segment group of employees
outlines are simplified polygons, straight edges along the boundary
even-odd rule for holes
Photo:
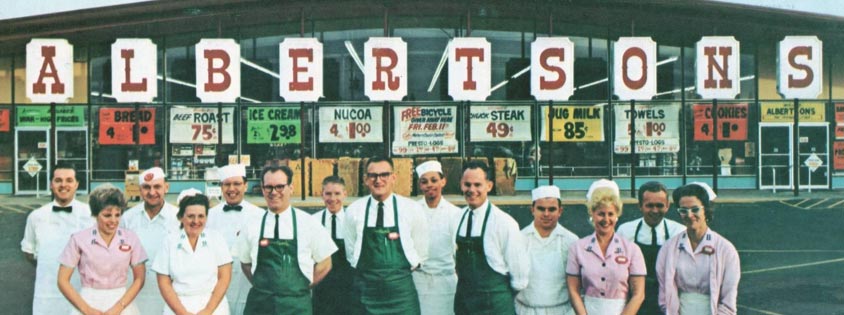
[[[473,160],[464,164],[460,185],[467,207],[460,209],[441,196],[446,180],[440,162],[428,161],[415,167],[422,199],[415,201],[393,193],[396,176],[391,158],[375,157],[366,161],[364,179],[370,194],[344,207],[346,192],[344,179],[331,175],[322,181],[324,209],[313,214],[291,207],[293,170],[283,165],[263,168],[260,185],[267,206],[264,210],[243,199],[248,187],[244,165],[229,165],[218,168],[224,201],[210,209],[209,199],[195,188],[181,191],[174,206],[163,199],[170,189],[161,168],[151,168],[140,174],[141,203],[128,210],[123,192],[110,185],[99,186],[89,194],[89,205],[75,199],[77,183],[75,169],[57,164],[50,184],[55,200],[29,214],[21,250],[37,266],[32,314],[212,314],[216,315],[265,314],[485,314],[631,315],[636,314],[697,315],[736,314],[737,289],[740,276],[739,257],[733,244],[707,226],[714,214],[715,194],[707,184],[694,183],[674,189],[672,196],[683,224],[664,218],[670,206],[667,188],[658,182],[647,182],[639,188],[638,203],[643,217],[616,227],[623,210],[618,184],[606,179],[595,181],[588,190],[585,203],[594,232],[582,239],[559,224],[563,209],[559,188],[544,185],[532,190],[532,223],[520,230],[517,221],[489,201],[488,194],[494,186],[488,165]]]

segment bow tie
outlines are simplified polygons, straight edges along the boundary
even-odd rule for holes
[[[239,205],[233,206],[227,204],[223,206],[223,210],[224,212],[233,211],[240,211],[242,210],[242,206]]]
[[[53,212],[64,212],[71,213],[72,211],[72,206],[61,207],[57,206],[53,206],[52,209]]]

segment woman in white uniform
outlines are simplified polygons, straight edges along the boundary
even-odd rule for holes
[[[165,240],[153,263],[153,269],[157,274],[159,289],[164,300],[169,307],[164,310],[163,314],[200,314],[229,315],[230,311],[225,294],[231,279],[232,258],[225,239],[215,231],[205,230],[209,205],[208,198],[195,189],[187,189],[178,196],[179,211],[177,216],[181,223],[181,228],[178,233],[171,233]]]

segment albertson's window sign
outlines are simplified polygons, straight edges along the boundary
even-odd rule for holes
[[[73,95],[73,48],[65,39],[34,39],[27,45],[26,94],[34,102],[66,103]],[[157,47],[150,39],[121,39],[112,44],[112,95],[120,102],[151,102],[157,94]],[[286,38],[279,46],[279,94],[288,102],[315,102],[323,95],[323,46],[316,38]],[[202,39],[196,46],[196,94],[202,102],[234,102],[240,95],[240,66],[242,61],[239,44],[231,39]],[[407,93],[408,44],[398,37],[372,37],[364,45],[364,93],[373,101],[400,101]],[[740,44],[733,36],[709,36],[701,38],[696,47],[696,91],[705,99],[731,99],[740,93]],[[539,101],[566,101],[574,92],[574,43],[566,37],[542,37],[532,43],[531,60],[531,93]],[[815,98],[822,90],[822,42],[815,36],[787,36],[778,44],[778,91],[786,98]],[[491,44],[483,37],[454,38],[448,45],[448,92],[457,101],[483,101],[491,94]],[[649,37],[621,37],[615,42],[613,64],[614,93],[622,100],[650,100],[656,93],[656,43]]]

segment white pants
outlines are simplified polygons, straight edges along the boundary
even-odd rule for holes
[[[243,273],[241,268],[241,264],[237,258],[233,258],[231,281],[226,294],[227,299],[230,307],[231,315],[242,315],[244,310],[248,293],[252,286],[249,281]]]
[[[625,299],[608,299],[585,296],[584,301],[585,307],[587,311],[587,314],[598,315],[616,315],[620,314],[623,310],[626,303]]]
[[[144,283],[144,285],[136,297],[135,302],[145,315],[150,314],[161,314],[163,310],[167,307],[161,295],[157,280],[157,273],[154,272],[149,265],[147,265],[146,272],[146,277]]]
[[[193,295],[187,296],[179,295],[178,298],[187,311],[194,314],[205,308],[212,294],[202,294],[200,295]],[[226,297],[223,298],[213,313],[213,315],[229,315],[230,313],[229,305]],[[162,314],[165,315],[174,315],[173,310],[166,306]]]
[[[96,289],[85,287],[83,287],[80,292],[80,296],[92,307],[103,312],[107,311],[116,304],[126,291],[126,288],[104,289]],[[121,313],[121,315],[140,315],[141,313],[138,307],[132,302],[125,307]],[[80,311],[75,309],[70,313],[73,315],[81,315]]]
[[[412,273],[413,280],[418,293],[422,315],[449,315],[454,314],[454,297],[456,292],[457,278],[456,274],[436,275],[429,274],[418,271]]]
[[[679,315],[712,315],[710,296],[697,293],[687,293],[681,292],[679,296],[680,306]]]
[[[562,304],[562,305],[543,307],[535,307],[529,306],[515,299],[515,306],[516,314],[521,315],[574,315],[574,311],[569,303]]]

